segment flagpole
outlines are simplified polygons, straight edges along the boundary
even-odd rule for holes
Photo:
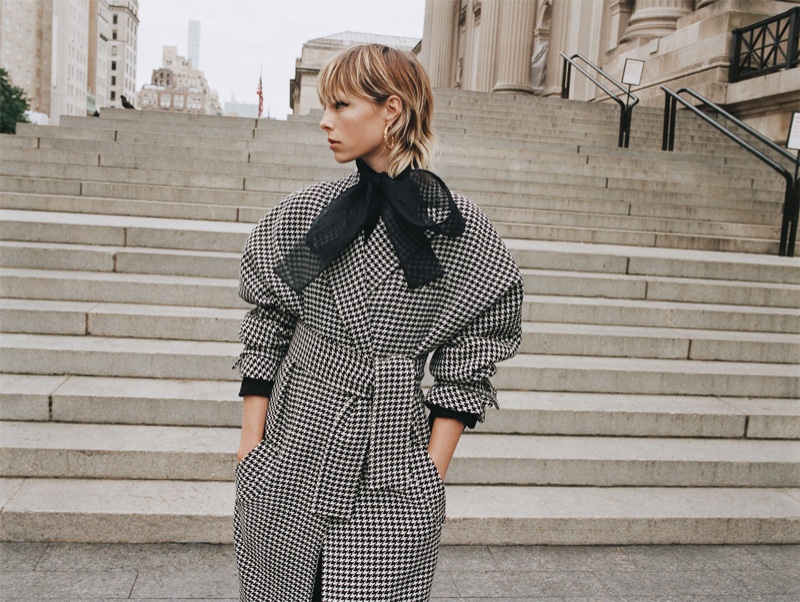
[[[259,83],[257,91],[257,95],[259,99],[258,106],[258,119],[260,119],[263,112],[263,89],[262,85],[263,75],[263,61],[262,59],[260,70]]]

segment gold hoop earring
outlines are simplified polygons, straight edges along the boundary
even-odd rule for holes
[[[390,138],[389,131],[390,125],[387,124],[383,134],[385,145],[387,149],[391,150],[395,147],[396,141],[394,134]]]

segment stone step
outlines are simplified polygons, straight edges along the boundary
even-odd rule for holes
[[[791,308],[800,308],[800,289],[799,285],[770,283],[723,281],[698,278],[679,278],[618,273],[610,267],[570,265],[552,266],[546,264],[546,269],[522,269],[526,292],[530,294],[635,299]],[[142,274],[154,274],[229,279],[238,275],[240,260],[240,252],[220,252],[52,243],[0,241],[0,253],[4,267],[18,269],[91,271]],[[601,268],[598,272],[582,271],[593,267]],[[550,267],[561,267],[566,269],[557,270]]]
[[[198,130],[193,133],[173,133],[167,142],[161,132],[137,129],[123,130],[88,129],[71,127],[61,127],[34,126],[30,129],[25,127],[18,135],[37,137],[40,147],[43,140],[60,138],[86,141],[109,142],[114,141],[127,146],[166,143],[184,146],[194,145],[203,148],[215,148],[224,152],[252,149],[266,150],[277,143],[302,141],[324,147],[324,133],[317,128],[300,131],[288,129],[254,130],[255,137],[220,137],[207,130]],[[483,146],[490,146],[499,144],[528,145],[533,141],[542,144],[553,144],[553,136],[543,132],[536,135],[509,134],[501,131],[471,132],[464,128],[445,127],[439,129],[445,140],[452,135],[464,137]],[[597,147],[616,148],[616,134],[613,130],[607,134],[599,133],[595,134],[585,133],[568,134],[561,130],[558,134],[558,143],[586,144]],[[678,143],[678,150],[692,154],[718,155],[736,150],[716,139],[707,139],[695,141],[685,141],[681,139]],[[660,152],[660,141],[654,138],[648,150]],[[623,149],[629,153],[638,149]]]
[[[473,191],[512,194],[523,196],[541,194],[546,195],[571,193],[576,195],[580,189],[602,191],[601,198],[630,200],[640,198],[643,192],[652,193],[651,202],[674,198],[682,199],[684,205],[692,205],[694,197],[722,198],[727,196],[749,202],[761,202],[776,203],[782,200],[782,192],[774,190],[760,190],[744,188],[725,185],[678,181],[651,181],[633,177],[629,178],[581,175],[577,173],[552,173],[545,170],[540,172],[529,172],[525,181],[491,180],[481,177],[467,177],[449,178],[450,186],[457,191],[465,191],[468,197]],[[309,170],[307,179],[297,179],[290,173],[283,176],[231,175],[190,171],[147,169],[140,167],[118,167],[29,162],[7,160],[0,167],[0,175],[10,178],[42,178],[107,183],[144,184],[174,187],[210,188],[224,190],[259,190],[286,194],[306,187],[316,182]],[[344,169],[330,172],[331,180],[346,174]],[[257,174],[259,169],[251,168],[252,173]]]
[[[522,310],[523,320],[531,322],[566,324],[586,324],[678,328],[721,330],[732,330],[746,332],[800,333],[800,315],[795,309],[777,308],[756,308],[710,304],[678,303],[652,301],[531,295],[526,297]]]
[[[485,422],[477,425],[475,432],[542,435],[726,438],[800,439],[800,405],[793,399],[678,396],[665,395],[657,396],[500,390],[497,395],[501,411],[489,410]],[[241,423],[241,403],[236,394],[239,386],[229,381],[151,379],[87,376],[54,376],[3,374],[0,380],[0,419],[7,420],[193,426],[238,427]]]
[[[93,152],[47,149],[11,149],[4,150],[4,160],[19,163],[36,163],[96,167],[122,168],[174,172],[214,174],[226,176],[310,180],[335,180],[351,172],[352,165],[333,165],[327,152],[316,161],[311,161],[307,154],[305,163],[298,156],[295,164],[277,163],[270,161],[274,154],[259,153],[258,156],[235,160],[176,158],[154,152],[146,154]],[[782,182],[779,178],[762,178],[742,177],[741,173],[731,168],[711,170],[705,173],[698,170],[682,173],[676,178],[674,171],[654,170],[647,166],[620,165],[616,162],[609,165],[588,164],[583,155],[562,153],[555,156],[541,157],[537,160],[512,161],[501,158],[485,158],[475,165],[464,164],[458,156],[448,155],[448,161],[437,161],[437,172],[447,181],[463,178],[498,179],[506,181],[537,181],[533,174],[561,174],[591,178],[601,177],[636,181],[647,179],[669,182],[678,181],[681,185],[691,184],[727,187],[739,191],[750,189],[783,191]]]
[[[500,365],[493,384],[501,389],[599,393],[704,395],[800,398],[800,378],[795,365],[693,360],[673,360],[520,354]],[[5,334],[0,345],[4,351],[1,371],[13,373],[52,375],[59,374],[113,376],[145,378],[237,380],[237,375],[231,368],[241,349],[238,343],[81,336],[65,336],[22,334]]]
[[[62,180],[50,178],[0,176],[0,191],[10,193],[49,194],[134,200],[139,201],[184,202],[194,204],[228,205],[270,208],[298,188],[287,186],[285,190],[258,191],[254,188],[291,183],[302,185],[300,181],[277,182],[269,179],[247,179],[244,184],[249,190],[216,189],[84,180]],[[688,197],[684,193],[665,191],[659,192],[585,187],[553,184],[538,184],[532,194],[502,193],[480,184],[481,190],[470,190],[457,187],[459,183],[455,181],[452,189],[465,195],[479,206],[501,206],[527,209],[536,206],[539,199],[551,206],[563,201],[566,206],[592,198],[603,204],[658,204],[676,208],[666,210],[692,213],[697,207],[708,209],[727,203],[727,209],[768,212],[772,221],[781,215],[779,203],[752,199],[731,199],[727,202],[713,197]]]
[[[516,485],[702,487],[795,487],[800,485],[800,441],[591,437],[551,437],[475,433],[461,440],[448,471],[448,482],[455,485]],[[75,478],[233,481],[239,429],[233,428],[79,424],[0,421],[0,472],[7,477],[44,478],[50,477]]]
[[[523,319],[532,322],[568,324],[588,324],[773,333],[800,333],[800,312],[794,308],[750,306],[634,299],[579,297],[544,295],[526,295],[523,307]],[[234,278],[203,278],[187,276],[20,269],[5,268],[0,271],[3,297],[11,299],[69,301],[96,303],[149,304],[182,307],[247,308],[237,295],[238,280]]]
[[[763,252],[777,246],[777,232],[774,226],[744,225],[608,215],[603,216],[579,213],[536,211],[531,210],[525,215],[538,223],[532,225],[497,221],[496,228],[503,238],[526,238],[575,242],[689,248],[746,252]],[[250,227],[245,224],[114,215],[80,214],[61,212],[31,212],[16,210],[0,210],[4,221],[3,236],[6,240],[25,240],[33,242],[59,242],[77,244],[93,241],[99,244],[118,245],[127,238],[129,244],[136,246],[163,246],[165,231],[170,228],[184,228],[176,238],[184,249],[196,249],[211,246],[213,250],[240,251]],[[61,224],[70,224],[70,228],[63,228]],[[260,216],[261,210],[252,212]],[[213,230],[223,231],[212,235]]]
[[[65,195],[138,200],[136,201],[155,201],[205,203],[215,204],[271,207],[287,196],[285,192],[270,193],[262,192],[138,184],[114,183],[89,181],[63,180],[48,178],[33,178],[0,176],[0,191],[19,193],[46,194],[61,194]]]
[[[567,263],[576,265],[575,271],[610,271],[640,275],[668,276],[758,282],[800,284],[800,259],[772,256],[755,257],[749,254],[723,253],[674,249],[656,249],[634,248],[628,246],[528,240],[505,238],[506,243],[520,267],[561,270]],[[7,240],[20,239],[30,242],[64,242],[68,244],[103,244],[94,235],[99,232],[106,234],[112,245],[137,244],[151,248],[165,248],[206,251],[213,250],[238,254],[254,224],[237,224],[224,220],[196,220],[149,218],[141,216],[14,210],[1,210],[3,239]],[[10,198],[23,205],[32,197],[23,194],[5,193],[0,199]],[[69,232],[62,232],[58,224],[70,224]],[[127,236],[136,229],[135,241]],[[80,197],[70,197],[75,202],[83,201]],[[207,237],[201,237],[198,233],[206,233]]]
[[[62,212],[179,219],[195,219],[213,221],[241,221],[254,224],[267,212],[268,208],[263,206],[255,207],[228,205],[203,204],[183,202],[155,201],[61,195],[34,194],[0,191],[0,209]]]
[[[663,328],[575,324],[525,323],[520,351],[524,353],[579,356],[708,360],[790,364],[800,362],[800,340],[797,336],[778,333],[753,333]],[[205,341],[236,342],[243,311],[234,309],[95,303],[17,299],[0,299],[0,316],[3,332],[55,335],[88,335],[102,337],[121,337]]]
[[[108,198],[76,197],[65,195],[38,195],[0,191],[0,209],[8,209],[81,213],[221,221],[237,221],[252,223],[260,221],[268,208],[262,205],[256,207],[196,204],[180,202],[127,200]],[[499,222],[525,223],[531,220],[531,212],[537,210],[620,215],[639,217],[702,221],[714,221],[774,226],[779,225],[781,216],[779,212],[771,212],[655,204],[649,203],[629,203],[617,201],[596,201],[535,196],[525,198],[526,208],[497,206],[482,204],[482,208],[490,219]]]
[[[800,284],[800,259],[796,258],[674,249],[657,249],[639,248],[611,245],[590,245],[565,242],[554,242],[514,239],[504,240],[520,268],[526,268],[627,273],[633,275],[661,276],[756,282],[770,282],[788,284]],[[567,265],[576,267],[566,269]]]
[[[776,228],[769,226],[700,223],[687,220],[671,220],[617,216],[606,216],[561,212],[530,211],[527,216],[536,223],[495,222],[494,227],[505,238],[571,241],[641,246],[694,248],[752,253],[771,249],[778,244]],[[175,242],[169,242],[170,229],[177,229],[181,220],[116,215],[110,216],[53,212],[34,212],[0,209],[0,215],[5,221],[1,236],[6,240],[84,244],[93,240],[102,245],[123,245],[151,247],[171,245],[193,250],[201,250],[205,247],[225,251],[240,251],[253,224],[191,220],[186,230],[175,233]],[[693,232],[681,232],[682,228]]]
[[[493,165],[493,160],[499,168],[511,161],[527,161],[535,164],[573,162],[578,154],[579,164],[587,163],[616,168],[620,162],[616,157],[621,157],[627,168],[645,169],[655,173],[674,171],[678,166],[687,167],[686,171],[691,173],[699,169],[710,174],[756,177],[768,182],[780,180],[771,169],[749,157],[728,156],[722,157],[679,152],[665,153],[658,150],[635,149],[635,150],[572,144],[550,141],[546,142],[488,139],[479,148],[472,144],[468,135],[448,133],[441,137],[444,151],[441,161],[467,166]],[[302,144],[296,137],[281,143],[281,154],[276,154],[272,148],[226,149],[225,156],[227,161],[293,165],[310,161],[328,169],[336,166],[325,144],[316,138]],[[154,137],[152,143],[131,145],[110,141],[93,141],[90,154],[97,153],[152,157],[157,156],[175,159],[194,159],[213,161],[219,158],[219,149],[212,145],[206,146],[191,145],[187,140],[182,146],[179,140]],[[86,141],[66,138],[23,138],[12,136],[0,137],[0,148],[12,150],[20,149],[61,150],[84,153],[88,150]]]
[[[800,490],[789,488],[691,488],[467,486],[447,485],[447,520],[443,527],[442,543],[448,545],[527,545],[724,544],[795,543],[800,540],[800,526],[796,518]],[[2,506],[0,540],[15,541],[125,542],[130,543],[179,542],[232,543],[233,482],[141,481],[86,479],[3,479],[0,484]]]

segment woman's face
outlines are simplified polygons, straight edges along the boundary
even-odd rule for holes
[[[337,163],[345,163],[361,158],[374,170],[379,173],[387,171],[388,150],[385,146],[383,133],[388,121],[388,108],[386,103],[377,105],[374,101],[355,96],[340,95],[335,104],[325,106],[320,126],[327,133],[328,141]]]

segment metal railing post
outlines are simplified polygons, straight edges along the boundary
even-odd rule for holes
[[[562,83],[561,98],[568,99],[571,80],[571,71],[573,66],[590,80],[620,106],[621,113],[618,140],[618,147],[629,147],[632,109],[640,101],[637,97],[624,88],[622,84],[606,73],[596,65],[581,55],[577,53],[570,57],[560,51],[559,55],[564,59],[562,75]],[[600,81],[574,62],[574,58],[579,58],[625,93],[627,102],[623,102],[621,98],[606,87]],[[630,99],[634,100],[630,103]]]
[[[793,257],[795,248],[800,207],[800,179],[797,178],[784,167],[757,149],[752,145],[686,100],[678,96],[683,93],[689,94],[706,106],[714,110],[717,115],[737,125],[783,157],[789,159],[797,169],[799,160],[762,134],[707,99],[690,88],[682,88],[675,93],[664,85],[660,87],[671,101],[665,104],[665,137],[668,151],[672,151],[674,147],[676,113],[678,101],[689,111],[769,166],[783,177],[785,181],[784,201],[782,211],[781,235],[779,243],[779,255]]]
[[[789,38],[788,43],[786,69],[791,69],[798,60],[798,53],[800,53],[800,8],[794,10],[790,17]]]
[[[668,149],[670,152],[674,151],[674,145],[675,137],[677,105],[677,101],[673,97],[671,101],[669,136]]]

